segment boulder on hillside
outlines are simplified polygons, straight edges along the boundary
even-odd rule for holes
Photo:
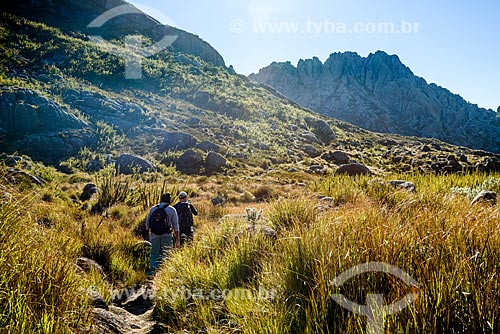
[[[480,162],[476,163],[475,168],[480,171],[488,173],[498,171],[500,170],[500,160],[495,159],[491,157],[487,157],[489,158],[485,158]]]
[[[78,269],[84,272],[88,273],[92,271],[98,272],[99,273],[104,276],[105,274],[103,269],[101,265],[100,265],[95,261],[91,259],[84,257],[80,257],[76,259],[76,265]]]
[[[197,148],[205,152],[209,152],[211,151],[219,153],[221,149],[219,145],[216,144],[209,141],[204,141],[196,145],[196,149]]]
[[[330,152],[332,151],[324,153],[321,157],[321,158],[327,161],[332,162],[339,164],[346,164],[348,163],[350,159],[347,153],[340,151],[336,151]]]
[[[118,174],[119,173],[128,175],[136,173],[142,174],[146,172],[152,172],[157,170],[154,164],[148,160],[138,156],[130,154],[122,154],[115,162],[115,168]]]
[[[240,238],[241,238],[246,235],[249,236],[253,236],[262,235],[262,236],[270,239],[271,240],[276,240],[277,236],[277,231],[272,228],[266,225],[262,224],[256,224],[252,225],[249,225],[243,230],[236,234],[234,238],[235,242],[238,242]]]
[[[307,171],[308,173],[319,174],[325,174],[325,170],[323,166],[319,165],[311,165]]]
[[[197,141],[195,137],[187,133],[181,132],[166,132],[164,135],[163,141],[161,145],[162,150],[166,151],[171,150],[184,150],[189,149],[195,147]]]
[[[351,163],[353,164],[348,164],[342,165],[336,170],[335,175],[337,175],[346,174],[351,176],[360,175],[369,175],[373,174],[370,169],[362,164],[358,163]]]
[[[323,120],[310,117],[306,117],[305,120],[307,124],[311,127],[313,132],[322,142],[326,144],[330,144],[336,137],[335,133],[327,122]]]
[[[488,203],[492,205],[496,205],[497,201],[497,193],[493,191],[482,190],[472,201],[472,205],[479,203],[479,202]]]
[[[305,145],[304,149],[305,153],[307,153],[310,157],[314,158],[319,156],[321,152],[312,145]]]
[[[227,162],[226,160],[223,156],[218,153],[214,152],[209,152],[206,158],[205,165],[205,169],[207,173],[212,173],[221,171],[223,167],[227,166]]]
[[[179,171],[189,174],[194,174],[199,173],[201,168],[203,165],[203,159],[202,155],[198,152],[191,149],[189,149],[182,154],[176,161],[176,166]]]
[[[305,132],[302,132],[301,136],[307,143],[311,143],[320,144],[320,142],[314,133],[307,131],[303,131]]]
[[[211,202],[213,206],[219,206],[223,205],[226,201],[223,197],[219,196],[216,197],[211,199]]]

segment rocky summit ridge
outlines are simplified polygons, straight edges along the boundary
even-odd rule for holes
[[[490,109],[484,109],[466,101],[460,96],[433,83],[429,84],[422,78],[414,75],[412,71],[400,61],[399,56],[387,54],[381,50],[364,57],[353,52],[333,53],[323,64],[317,57],[299,61],[296,67],[289,62],[274,63],[249,76],[251,80],[271,86],[290,99],[321,114],[337,118],[373,131],[439,139],[457,145],[467,146],[472,148],[500,152],[500,119],[498,113]]]

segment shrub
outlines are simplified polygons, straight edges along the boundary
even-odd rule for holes
[[[272,199],[276,197],[277,195],[275,191],[272,187],[266,185],[258,187],[255,191],[252,192],[255,197],[256,201],[260,202]]]
[[[123,203],[129,198],[132,181],[130,178],[115,175],[114,169],[109,168],[104,170],[102,174],[96,176],[96,182],[98,189],[97,203],[93,206],[93,211],[101,212],[116,204]]]

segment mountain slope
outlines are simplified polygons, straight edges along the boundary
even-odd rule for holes
[[[45,23],[50,26],[59,28],[67,32],[81,32],[91,35],[99,35],[109,39],[116,38],[131,34],[137,34],[146,36],[156,41],[160,40],[165,36],[176,36],[177,38],[170,48],[171,50],[193,55],[219,66],[225,66],[224,59],[213,47],[195,35],[173,27],[161,24],[153,18],[145,14],[135,14],[121,15],[110,20],[98,28],[87,28],[91,22],[102,14],[115,7],[125,5],[133,6],[122,0],[90,0],[84,1],[62,0],[5,0],[2,5],[3,11],[19,15],[26,18]]]
[[[93,43],[76,25],[72,29],[52,26],[35,21],[37,14],[30,11],[31,20],[10,12],[0,14],[0,148],[1,152],[26,154],[37,160],[58,166],[94,170],[124,153],[133,153],[153,160],[159,165],[175,165],[180,170],[188,172],[212,171],[214,167],[207,161],[225,163],[229,173],[255,171],[256,175],[275,168],[324,173],[335,170],[339,163],[334,158],[333,151],[345,152],[343,162],[360,162],[380,170],[390,170],[452,172],[477,168],[488,171],[500,169],[500,160],[490,154],[445,144],[437,141],[373,133],[334,119],[323,117],[285,98],[267,86],[250,82],[246,77],[182,50],[164,50],[142,61],[142,79],[124,80],[125,61]],[[55,7],[51,22],[64,22],[64,7],[72,1],[51,2]],[[94,1],[81,2],[81,8],[90,8]],[[137,51],[130,48],[128,56],[134,55]],[[119,45],[123,42],[116,38],[112,43]],[[78,16],[90,15],[78,11]],[[218,157],[208,151],[218,152]]]
[[[494,111],[484,109],[467,102],[462,98],[435,84],[427,84],[425,80],[416,76],[395,55],[389,56],[381,50],[364,58],[355,53],[333,53],[324,64],[317,58],[299,61],[296,68],[290,62],[282,63],[274,63],[255,74],[250,75],[250,79],[273,87],[289,98],[319,113],[340,119],[373,131],[434,138],[455,144],[498,152],[500,151],[500,119]]]

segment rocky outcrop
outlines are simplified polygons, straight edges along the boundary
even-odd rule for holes
[[[56,164],[60,161],[76,155],[83,147],[93,147],[95,140],[94,133],[89,129],[77,129],[75,130],[60,131],[47,133],[35,133],[6,144],[6,150],[20,153],[28,155],[34,160],[42,161],[49,164]]]
[[[8,136],[21,136],[26,134],[50,132],[59,130],[83,128],[87,126],[85,122],[81,120],[53,100],[47,98],[42,96],[37,92],[29,89],[9,87],[10,88],[0,88],[0,128],[6,131]]]
[[[4,139],[1,144],[2,150],[22,153],[30,156],[34,159],[49,163],[54,163],[75,155],[85,146],[91,147],[95,140],[94,136],[87,123],[77,117],[57,102],[49,98],[42,96],[38,91],[22,88],[9,87],[0,89],[0,127]]]
[[[138,156],[129,154],[123,154],[115,161],[115,166],[117,173],[126,174],[133,174],[137,172],[141,174],[147,172],[152,172],[156,170],[156,168],[154,164],[148,160]]]
[[[317,148],[312,145],[305,145],[304,148],[304,152],[309,155],[309,156],[313,158],[318,157],[321,153]]]
[[[319,113],[337,118],[373,131],[415,136],[436,138],[454,144],[492,151],[500,153],[500,119],[495,111],[483,109],[466,101],[458,95],[434,84],[429,84],[423,79],[414,75],[410,69],[401,63],[397,56],[379,51],[364,58],[353,52],[333,53],[324,64],[317,58],[301,60],[295,68],[290,62],[282,63],[273,63],[269,66],[250,76],[250,79],[271,86],[290,99]]]
[[[330,144],[335,138],[336,137],[334,132],[330,126],[324,120],[312,118],[313,117],[306,117],[305,120],[306,124],[311,127],[313,132],[322,142],[326,144]]]
[[[196,145],[196,149],[197,148],[203,151],[208,152],[212,151],[217,153],[221,151],[221,150],[220,146],[212,142],[208,141],[204,141]]]
[[[80,112],[94,121],[103,121],[124,131],[129,130],[135,126],[142,120],[144,120],[148,111],[143,107],[136,103],[123,101],[105,96],[101,94],[87,91],[80,91],[73,89],[66,89],[62,94],[64,102]]]

